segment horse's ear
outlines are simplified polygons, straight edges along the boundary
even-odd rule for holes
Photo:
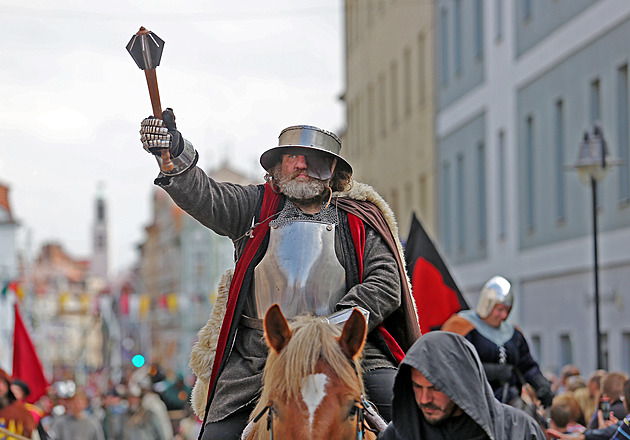
[[[343,352],[351,359],[354,359],[363,348],[367,332],[367,323],[365,317],[359,310],[355,308],[350,317],[346,322],[343,328],[342,333],[338,340]]]
[[[278,304],[275,304],[270,307],[266,313],[264,320],[265,337],[270,348],[271,348],[278,353],[287,345],[292,335],[287,322]]]

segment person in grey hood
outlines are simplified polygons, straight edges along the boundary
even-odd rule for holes
[[[499,402],[494,396],[474,346],[460,335],[448,332],[436,331],[425,334],[417,340],[407,353],[400,366],[395,381],[392,408],[392,421],[379,436],[378,440],[487,439],[496,440],[545,439],[543,432],[535,420],[522,411]]]

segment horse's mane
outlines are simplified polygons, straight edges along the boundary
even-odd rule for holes
[[[337,340],[341,333],[339,326],[329,324],[319,317],[307,316],[298,316],[291,323],[292,337],[287,345],[279,354],[270,349],[266,365],[263,374],[263,386],[259,402],[252,414],[256,415],[269,401],[272,393],[276,398],[287,399],[293,399],[300,398],[303,378],[316,372],[316,368],[318,361],[322,360],[327,363],[339,378],[343,386],[347,386],[352,393],[363,394],[363,382],[358,358],[353,361],[344,354]]]

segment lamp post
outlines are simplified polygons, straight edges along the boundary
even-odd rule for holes
[[[619,161],[609,159],[606,143],[601,127],[596,123],[591,134],[586,130],[582,141],[579,146],[579,153],[578,160],[573,166],[582,182],[591,187],[592,199],[593,247],[594,294],[597,360],[597,369],[604,369],[601,346],[599,281],[598,242],[597,209],[597,183],[605,177],[611,166],[615,165],[619,165]]]

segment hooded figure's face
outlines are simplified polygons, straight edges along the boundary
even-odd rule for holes
[[[462,411],[448,396],[440,391],[432,384],[415,368],[411,368],[411,380],[416,402],[419,408],[422,412],[426,421],[430,424],[435,425],[440,423],[452,416],[460,415]]]

